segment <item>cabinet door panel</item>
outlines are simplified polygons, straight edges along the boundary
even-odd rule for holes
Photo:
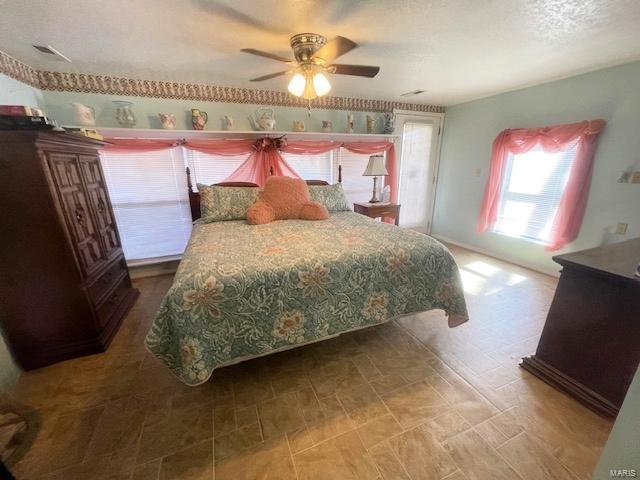
[[[100,246],[99,235],[93,219],[84,186],[81,179],[81,174],[78,167],[77,159],[75,155],[52,153],[48,155],[50,168],[56,183],[62,210],[68,229],[73,240],[74,245],[81,268],[87,276],[104,264],[105,257]]]
[[[121,248],[121,244],[118,235],[114,216],[110,205],[110,201],[103,178],[101,169],[98,157],[81,155],[79,158],[83,176],[87,187],[87,191],[92,208],[95,214],[98,231],[102,241],[103,248],[107,257],[112,258],[120,254]]]

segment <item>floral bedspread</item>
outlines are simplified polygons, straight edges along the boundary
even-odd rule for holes
[[[336,212],[326,221],[285,220],[251,227],[244,220],[196,224],[172,285],[163,301],[146,339],[147,348],[158,357],[187,385],[197,385],[206,381],[217,367],[230,363],[387,321],[401,315],[433,309],[444,309],[450,316],[450,325],[463,322],[468,316],[457,266],[449,251],[433,238],[372,220],[352,212]]]

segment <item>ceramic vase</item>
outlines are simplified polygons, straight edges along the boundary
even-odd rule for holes
[[[192,126],[194,130],[203,130],[205,127],[208,120],[208,114],[205,112],[198,109],[191,109],[192,117]]]

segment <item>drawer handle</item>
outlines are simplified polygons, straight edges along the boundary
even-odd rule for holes
[[[119,298],[119,294],[117,293],[113,293],[115,294],[111,295],[108,301],[110,304],[114,304],[117,300]]]
[[[113,272],[109,272],[104,275],[100,279],[102,283],[106,283],[110,282],[113,277]]]
[[[100,213],[104,213],[105,209],[105,205],[103,200],[101,197],[98,202],[98,209]]]

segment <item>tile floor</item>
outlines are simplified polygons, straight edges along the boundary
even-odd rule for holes
[[[107,353],[65,362],[25,374],[13,394],[20,401],[40,409],[43,425],[30,452],[13,468],[18,479],[156,480],[160,479],[211,480],[422,479],[471,480],[566,479],[581,480],[589,478],[612,425],[610,421],[595,414],[517,367],[520,357],[534,351],[556,283],[553,278],[454,247],[463,278],[472,321],[450,330],[441,311],[418,314],[382,326],[217,371],[212,381],[195,389],[181,385],[141,344],[157,307],[171,280],[170,275],[136,281],[142,293]]]

